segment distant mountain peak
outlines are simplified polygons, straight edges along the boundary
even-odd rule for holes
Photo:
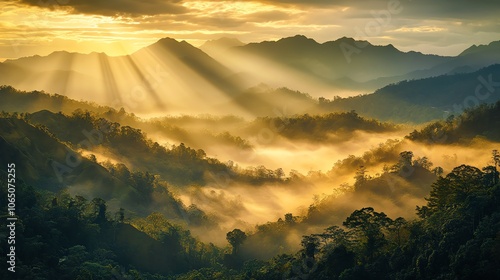
[[[175,39],[169,37],[165,37],[150,45],[144,48],[148,49],[152,48],[153,49],[157,48],[166,49],[174,53],[187,55],[189,54],[198,53],[202,51],[193,46],[185,40],[179,41]],[[137,51],[140,52],[141,50]]]
[[[73,52],[69,52],[65,50],[58,50],[60,51],[55,51],[50,54],[70,54]]]
[[[386,44],[386,47],[394,49],[398,49],[392,44],[388,44],[387,46]]]
[[[223,37],[216,39],[212,40],[208,40],[203,44],[223,44],[228,45],[226,44],[237,45],[243,45],[245,44],[238,39],[233,37]]]
[[[318,43],[313,39],[309,38],[304,35],[299,34],[291,37],[286,37],[279,40],[276,42],[292,42],[296,43],[300,42],[307,43]]]
[[[209,40],[200,46],[200,49],[209,54],[226,51],[228,49],[245,45],[245,44],[236,38],[225,37],[221,37],[221,38],[213,40]]]
[[[336,40],[334,41],[336,42],[351,42],[355,41],[355,39],[351,37],[348,37],[344,36]]]
[[[339,45],[343,43],[345,44],[356,45],[362,45],[371,46],[373,45],[369,42],[365,40],[357,40],[351,37],[348,37],[344,36],[336,40],[332,41],[325,42],[324,44],[332,44]]]
[[[473,44],[473,45],[466,49],[461,53],[460,52],[459,56],[463,56],[468,54],[473,53],[477,51],[478,47],[476,44]]]
[[[168,37],[165,37],[160,39],[154,44],[160,43],[158,44],[176,44],[180,43],[180,42],[173,38]]]
[[[301,34],[297,34],[297,35],[289,37],[287,38],[291,38],[306,39],[310,39],[306,36]]]
[[[460,52],[459,56],[463,56],[468,55],[473,53],[484,52],[492,51],[496,52],[500,51],[500,41],[493,41],[488,44],[484,45],[477,45],[475,44],[465,50],[461,53]]]

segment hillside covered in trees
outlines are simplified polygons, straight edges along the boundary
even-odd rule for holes
[[[243,248],[250,239],[243,231],[236,229],[227,234],[227,238],[232,247],[231,251],[199,242],[187,231],[172,224],[159,213],[154,213],[145,218],[128,221],[122,208],[114,214],[107,210],[106,202],[97,198],[89,201],[80,196],[73,197],[64,192],[57,194],[36,190],[19,180],[17,187],[19,222],[23,225],[18,240],[20,261],[17,267],[18,275],[25,279],[36,277],[40,279],[74,279],[78,277],[101,279],[234,279],[365,279],[497,279],[500,265],[500,211],[499,207],[500,189],[498,172],[494,166],[488,166],[482,169],[462,164],[434,183],[427,197],[427,204],[416,208],[418,218],[409,220],[399,217],[391,217],[368,206],[354,211],[339,226],[334,225],[302,238],[302,248],[298,253],[279,255],[268,261],[246,259]],[[297,226],[297,218],[287,214],[284,219],[277,222],[275,226],[291,231]],[[7,197],[6,190],[2,188],[2,197]],[[3,171],[0,175],[5,180],[6,175]]]
[[[465,143],[470,143],[475,137],[487,139],[496,142],[500,141],[500,133],[498,129],[500,122],[500,101],[493,104],[484,104],[474,108],[470,108],[460,115],[449,115],[446,120],[431,123],[419,131],[416,130],[409,134],[407,138],[415,141],[440,144]]]
[[[419,145],[439,144],[461,147],[479,139],[494,146],[497,141],[494,125],[499,103],[466,110],[463,114],[430,124],[400,140],[388,140],[359,154],[332,161],[326,172],[318,170],[304,174],[296,170],[271,169],[264,166],[245,167],[208,156],[203,149],[190,147],[183,143],[169,145],[155,140],[160,135],[178,137],[183,129],[188,134],[210,124],[220,123],[224,126],[205,135],[226,134],[226,143],[240,143],[239,149],[246,153],[291,142],[332,146],[369,135],[400,132],[399,126],[363,118],[354,112],[282,117],[260,117],[250,121],[235,117],[188,116],[155,118],[144,120],[126,112],[87,104],[92,111],[78,110],[68,113],[50,111],[2,112],[0,119],[0,151],[16,165],[16,171],[22,175],[17,182],[16,196],[19,224],[19,275],[25,278],[54,279],[74,279],[78,277],[97,279],[266,279],[471,279],[479,275],[483,279],[494,279],[498,273],[499,241],[499,200],[498,152],[484,156],[492,164],[481,169],[466,164],[447,170],[433,164]],[[307,206],[290,212],[283,210],[277,220],[250,225],[243,220],[255,214],[255,206],[230,196],[232,190],[240,187],[251,191],[242,193],[263,206],[262,195],[253,197],[252,192],[269,196],[268,202],[273,208],[286,193],[309,194],[307,187],[317,191],[312,200],[304,200]],[[274,142],[264,143],[252,139],[267,128],[276,136]],[[37,98],[47,98],[51,102],[60,97],[48,97],[43,93],[22,93],[14,92],[12,96],[25,95],[34,105]],[[64,105],[75,101],[62,98]],[[43,252],[47,258],[35,257]],[[2,198],[8,198],[4,188]]]
[[[17,188],[19,218],[24,227],[18,241],[22,261],[18,265],[19,275],[26,277],[73,279],[78,276],[106,279],[113,277],[148,279],[260,279],[300,279],[304,277],[318,279],[379,279],[387,276],[391,279],[471,279],[480,275],[482,279],[496,279],[500,249],[500,226],[498,202],[500,191],[498,171],[498,153],[493,155],[494,165],[480,169],[466,165],[458,166],[445,176],[425,158],[413,158],[413,152],[400,153],[398,161],[378,176],[367,176],[364,167],[358,168],[354,184],[344,189],[350,197],[343,201],[367,197],[366,206],[355,210],[340,204],[335,193],[311,204],[305,216],[284,215],[284,219],[257,226],[254,232],[246,233],[238,228],[228,232],[227,239],[231,247],[224,248],[199,241],[183,226],[171,222],[180,218],[191,222],[186,225],[213,226],[208,217],[195,206],[186,207],[168,192],[168,188],[148,172],[131,171],[123,165],[109,163],[101,168],[94,158],[82,160],[82,169],[102,168],[100,178],[109,181],[100,186],[92,183],[96,197],[90,200],[80,195],[73,195],[64,188],[54,188],[59,182],[44,175],[45,183],[33,174],[19,181]],[[41,162],[45,154],[62,155],[59,161],[64,162],[65,149],[79,149],[82,144],[72,126],[94,131],[102,126],[112,127],[96,145],[126,156],[125,147],[132,148],[131,155],[141,151],[153,155],[156,144],[131,127],[120,128],[119,124],[96,118],[87,112],[78,111],[70,116],[43,111],[32,114],[2,115],[2,151],[12,153],[14,144],[18,152],[9,157],[25,157],[17,167],[18,172],[29,174],[35,170],[43,173]],[[444,123],[449,126],[447,133],[454,135],[455,131],[469,127],[470,134],[459,133],[458,135],[483,135],[488,126],[472,125],[494,119],[497,104],[474,109]],[[397,205],[410,196],[427,196],[427,204],[417,207],[416,218],[391,217],[369,206],[369,200],[391,198]],[[330,173],[331,177],[347,168],[379,162],[400,144],[395,142],[374,150],[359,158],[348,158],[335,164]],[[326,228],[303,236],[295,246],[303,247],[296,253],[281,249],[292,246],[287,239],[291,232],[306,232],[322,226]],[[178,148],[170,150],[162,148],[160,156],[174,159],[181,164],[190,164],[183,158],[186,153],[174,153]],[[116,193],[130,193],[118,209],[110,199],[116,197]],[[161,212],[146,214],[155,200],[163,205]],[[78,181],[82,183],[86,171],[74,171]],[[205,156],[193,150],[201,165]],[[42,251],[48,256],[43,259],[33,257]],[[412,141],[419,141],[415,132],[408,136]],[[37,144],[31,143],[27,139],[37,139]],[[334,219],[326,217],[336,212]],[[293,121],[307,120],[306,116]],[[48,146],[62,152],[51,151]],[[106,194],[103,187],[112,193]]]

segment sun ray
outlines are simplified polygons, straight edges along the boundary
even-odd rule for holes
[[[110,101],[112,102],[115,100],[121,102],[121,97],[120,93],[118,89],[117,82],[115,75],[111,67],[109,59],[107,55],[102,53],[98,54],[98,58],[102,75],[102,81],[105,92],[111,99]]]

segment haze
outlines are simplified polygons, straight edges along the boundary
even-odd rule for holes
[[[390,0],[364,1],[220,1],[139,1],[82,1],[78,0],[62,1],[10,0],[0,2],[0,51],[3,59],[35,55],[46,55],[54,51],[62,50],[87,53],[95,51],[115,55],[129,54],[154,42],[159,38],[170,37],[186,41],[198,47],[207,40],[223,37],[234,37],[246,43],[273,40],[298,34],[305,34],[320,42],[346,36],[382,45],[392,44],[404,51],[412,50],[443,55],[456,55],[472,43],[483,44],[499,37],[497,14],[499,3],[493,0],[477,3],[470,1],[441,1],[437,4],[430,0],[422,1]],[[379,26],[367,24],[374,19],[373,13],[383,19]],[[394,12],[387,14],[388,9]]]

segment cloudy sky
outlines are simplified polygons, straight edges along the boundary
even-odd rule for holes
[[[111,55],[119,55],[129,53],[165,37],[185,40],[198,47],[206,40],[224,37],[235,37],[246,43],[267,40],[273,40],[298,34],[302,34],[321,42],[333,40],[344,36],[367,40],[375,44],[392,44],[404,51],[412,50],[445,55],[455,55],[473,44],[485,44],[500,39],[500,1],[496,0],[301,0],[276,1],[272,0],[223,1],[207,0],[189,1],[183,0],[3,0],[0,4],[0,59],[11,58],[37,54],[46,55],[53,51],[62,50],[88,53],[92,51],[105,52]]]

